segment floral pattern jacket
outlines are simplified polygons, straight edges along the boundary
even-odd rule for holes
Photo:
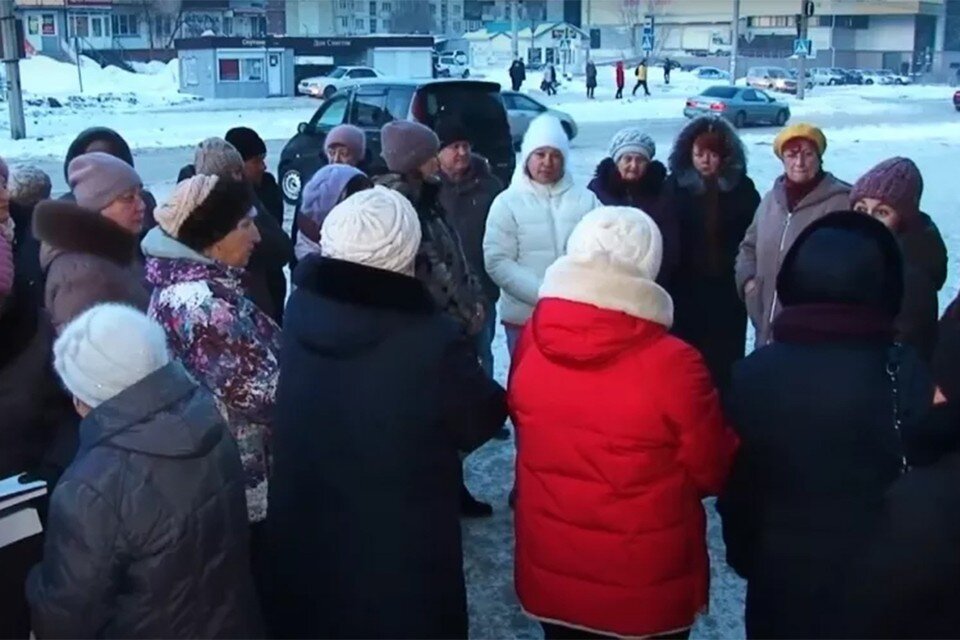
[[[266,518],[269,462],[269,436],[272,423],[279,370],[280,330],[277,324],[245,296],[241,280],[244,271],[210,261],[197,254],[195,258],[161,258],[148,255],[146,263],[147,279],[154,288],[148,313],[165,328],[171,350],[194,377],[211,391],[238,445],[246,478],[246,492],[249,521],[258,522]],[[149,251],[149,243],[144,241],[144,250]]]

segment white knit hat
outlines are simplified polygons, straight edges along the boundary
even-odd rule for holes
[[[653,159],[656,153],[656,145],[653,139],[641,129],[637,127],[627,127],[617,132],[611,140],[609,147],[609,156],[617,163],[622,156],[628,153],[639,154],[646,158],[648,161]]]
[[[173,238],[177,238],[180,228],[198,206],[207,199],[219,180],[219,176],[198,174],[177,184],[173,192],[167,200],[155,210],[154,217],[161,229]]]
[[[334,207],[325,219],[321,229],[321,251],[323,256],[412,276],[414,272],[414,264],[421,240],[421,229],[418,216],[410,201],[396,191],[379,186],[356,193]]]
[[[631,207],[599,207],[583,217],[569,237],[566,255],[561,257],[547,270],[539,293],[541,298],[553,297],[591,304],[601,308],[615,310],[658,323],[668,327],[672,324],[673,304],[669,294],[654,282],[659,272],[662,259],[662,236],[656,224],[645,212]]]
[[[525,168],[530,156],[538,149],[546,147],[557,149],[562,153],[564,160],[564,169],[565,173],[569,171],[569,160],[570,146],[569,139],[560,121],[555,117],[549,114],[542,114],[532,120],[524,136],[521,148],[521,162],[517,164],[515,176],[524,175]]]
[[[165,333],[160,325],[135,308],[115,303],[105,303],[93,307],[72,320],[65,328],[54,344],[54,367],[69,391],[86,405],[94,408],[112,398],[170,362]]]

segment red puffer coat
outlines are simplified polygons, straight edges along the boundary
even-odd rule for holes
[[[549,297],[540,302],[518,348],[509,388],[511,413],[518,432],[516,531],[516,586],[523,608],[535,618],[604,634],[638,636],[685,630],[708,604],[709,572],[702,498],[722,489],[737,443],[723,421],[718,397],[701,356],[691,347],[668,334],[665,326],[619,312]]]

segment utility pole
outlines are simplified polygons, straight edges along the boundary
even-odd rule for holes
[[[592,10],[592,0],[585,0],[586,6],[586,21],[585,28],[588,35],[588,44],[586,54],[586,60],[589,62],[591,58],[592,44],[592,28],[591,30],[592,22],[591,16]]]
[[[519,57],[518,25],[519,17],[518,0],[510,0],[511,28],[512,38],[511,42],[512,52],[512,57],[515,62]]]
[[[812,13],[813,3],[809,0],[801,0],[800,7],[798,35],[799,39],[805,41],[808,39],[808,28],[809,14]],[[797,82],[797,98],[802,101],[805,97],[806,81],[806,55],[801,53],[798,57]]]
[[[5,88],[6,99],[9,105],[11,138],[15,140],[26,138],[26,133],[20,76],[16,22],[13,12],[13,0],[0,0],[0,37],[2,37],[2,58],[4,63],[6,79]]]
[[[732,37],[729,74],[730,74],[730,83],[732,87],[736,84],[737,74],[737,67],[740,32],[740,0],[733,0]]]

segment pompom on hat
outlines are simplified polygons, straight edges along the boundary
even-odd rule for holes
[[[798,123],[786,127],[781,130],[776,137],[773,143],[773,148],[774,152],[778,158],[782,159],[784,148],[788,143],[797,139],[804,139],[810,141],[817,150],[820,157],[823,157],[827,148],[827,140],[821,129],[813,125],[806,123]]]

